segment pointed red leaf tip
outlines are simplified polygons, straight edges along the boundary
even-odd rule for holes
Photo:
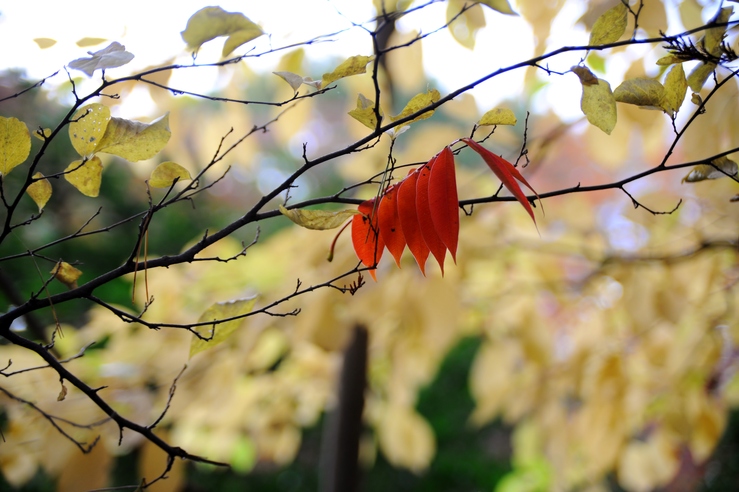
[[[446,251],[446,246],[437,233],[432,216],[429,201],[429,182],[432,169],[438,159],[438,155],[432,158],[428,163],[420,167],[417,171],[418,175],[416,187],[416,198],[415,202],[418,221],[423,238],[429,249],[436,259],[441,269],[442,277],[444,273],[444,262]]]
[[[399,187],[397,194],[397,207],[402,231],[408,246],[408,247],[416,260],[423,275],[425,275],[425,265],[430,251],[424,239],[420,227],[416,207],[416,186],[418,178],[418,171],[412,170],[404,180],[398,185]]]
[[[460,139],[468,145],[481,156],[502,183],[524,207],[536,225],[535,217],[531,206],[528,200],[522,191],[516,180],[521,182],[539,198],[538,194],[528,183],[518,170],[509,162],[486,149],[473,140],[468,138]]]
[[[352,241],[355,252],[357,256],[364,265],[370,268],[369,272],[376,282],[376,266],[380,261],[384,248],[383,238],[378,235],[378,214],[375,208],[375,198],[362,202],[358,207],[358,211],[363,215],[355,215],[352,219]]]
[[[428,187],[428,200],[430,212],[434,227],[438,236],[449,251],[455,263],[460,224],[458,197],[453,153],[449,147],[445,147],[437,157],[435,162],[431,169]]]
[[[397,194],[400,184],[389,186],[381,199],[378,211],[378,221],[380,236],[384,242],[388,250],[394,258],[399,268],[400,266],[400,260],[406,245],[406,240],[401,227],[397,203]]]

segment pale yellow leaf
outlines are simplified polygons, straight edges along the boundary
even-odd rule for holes
[[[695,67],[687,78],[688,85],[693,92],[700,92],[705,83],[716,68],[716,63],[701,63]]]
[[[40,49],[46,49],[50,47],[55,45],[57,42],[56,40],[50,38],[46,38],[42,37],[43,38],[34,38],[33,41],[38,45]]]
[[[105,38],[87,37],[83,37],[75,43],[78,47],[82,47],[95,46],[103,43],[108,40]]]
[[[286,209],[283,205],[279,205],[279,211],[296,224],[308,229],[317,230],[325,230],[337,228],[343,224],[350,218],[359,213],[357,210],[328,211],[316,210],[290,209]]]
[[[664,86],[666,106],[672,111],[677,112],[682,105],[686,95],[688,86],[682,63],[678,63],[671,68],[666,77]]]
[[[68,263],[60,260],[54,267],[50,273],[58,280],[69,288],[72,289],[77,288],[77,281],[83,272]]]
[[[69,135],[72,145],[81,157],[91,156],[96,150],[105,133],[111,117],[109,108],[101,104],[95,103],[83,107],[78,110],[73,117],[69,126]]]
[[[30,152],[31,144],[30,135],[26,124],[14,117],[8,118],[0,116],[0,175],[7,175],[14,168],[25,161]]]
[[[347,59],[338,66],[331,72],[322,75],[321,87],[326,87],[331,83],[345,77],[366,73],[366,65],[370,62],[374,60],[374,56],[355,55]]]
[[[496,108],[485,112],[478,123],[478,126],[507,125],[514,125],[518,122],[512,110],[505,108]]]
[[[390,118],[393,122],[413,114],[423,109],[436,102],[440,99],[440,94],[436,89],[415,95],[406,105],[399,115]],[[413,119],[405,123],[407,126],[416,121],[417,121],[429,118],[433,115],[434,111],[428,111]]]
[[[281,71],[277,72],[273,72],[273,74],[278,76],[290,85],[294,92],[297,92],[298,88],[303,84],[303,77],[294,73],[286,71]]]
[[[150,186],[156,188],[167,188],[173,185],[175,181],[191,180],[192,178],[188,170],[176,163],[171,161],[165,161],[157,166],[152,172],[150,176],[149,183]]]
[[[681,62],[690,60],[690,58],[686,58],[675,55],[670,54],[664,56],[657,60],[656,64],[659,66],[668,66],[677,63],[681,63]]]
[[[616,101],[609,85],[607,81],[597,78],[586,67],[572,67],[572,71],[579,77],[583,90],[581,100],[581,109],[590,123],[599,128],[606,133],[610,135],[617,121],[617,114]]]
[[[682,182],[689,182],[689,183],[701,181],[709,179],[716,179],[731,176],[736,176],[738,171],[737,163],[724,156],[712,161],[713,165],[707,164],[703,164],[696,166],[683,178]]]
[[[52,187],[49,181],[40,172],[36,172],[33,176],[34,182],[30,184],[26,190],[27,194],[31,197],[38,207],[40,213],[52,195]]]
[[[446,16],[449,31],[456,41],[468,49],[474,49],[475,43],[475,38],[477,31],[486,25],[483,9],[479,4],[474,5],[462,12],[464,8],[470,5],[466,0],[449,0],[447,6]]]
[[[113,42],[105,48],[96,52],[88,52],[90,57],[76,59],[69,63],[68,67],[82,71],[92,77],[94,70],[102,70],[119,67],[128,63],[134,58],[133,54],[125,50],[126,47],[117,42]]]
[[[375,8],[378,15],[385,13],[390,13],[398,11],[405,11],[411,4],[413,0],[373,0],[373,4]]]
[[[169,113],[168,113],[150,123],[144,123],[115,117],[111,118],[106,131],[96,151],[116,155],[132,162],[151,158],[161,151],[168,141],[171,135],[168,119]]]
[[[196,51],[206,42],[221,36],[231,36],[224,45],[223,56],[225,56],[238,46],[263,34],[262,29],[241,13],[228,12],[219,7],[205,7],[194,14],[189,18],[185,30],[181,32],[181,36],[190,48]]]
[[[191,342],[189,357],[193,357],[196,354],[219,344],[226,340],[243,322],[243,316],[251,312],[256,301],[256,296],[252,297],[240,299],[224,302],[216,303],[209,307],[199,318],[198,323],[209,322],[238,317],[237,319],[211,325],[202,325],[194,328],[197,333],[209,340],[204,340],[194,335]]]
[[[624,3],[620,2],[617,5],[608,10],[595,21],[591,32],[589,42],[589,46],[595,46],[613,43],[619,40],[624,33],[627,25],[628,13],[628,9]]]
[[[33,131],[33,136],[40,140],[44,141],[45,140],[50,137],[51,133],[51,129],[49,128],[42,128],[44,129],[39,128],[39,129],[34,132]]]
[[[616,101],[645,107],[661,107],[663,101],[665,97],[665,88],[659,81],[648,78],[634,78],[626,80],[614,90],[613,94]]]
[[[432,429],[426,420],[412,409],[396,404],[388,404],[381,419],[377,425],[377,429],[380,447],[388,461],[395,466],[407,468],[416,473],[420,473],[428,467],[435,453],[436,447],[435,439]]]
[[[726,34],[726,26],[713,27],[707,30],[702,41],[706,50],[711,54],[715,56],[719,56],[721,52],[721,44]],[[733,13],[733,7],[727,7],[719,10],[716,16],[711,21],[711,23],[722,24],[726,24]]]
[[[636,492],[647,492],[658,489],[669,481],[676,473],[679,465],[678,450],[665,435],[665,431],[657,431],[645,441],[633,440],[625,446],[621,453],[618,465],[618,477],[620,484],[628,490]]]
[[[86,161],[78,160],[71,163],[65,170],[64,176],[66,180],[82,193],[87,196],[94,197],[98,196],[101,183],[103,166],[98,156],[94,156]]]
[[[357,107],[354,109],[348,112],[349,115],[373,131],[377,126],[377,120],[374,101],[368,99],[360,93],[357,99]],[[380,116],[382,117],[382,112],[380,109]]]
[[[480,0],[480,3],[500,13],[510,15],[519,15],[513,11],[508,0]]]

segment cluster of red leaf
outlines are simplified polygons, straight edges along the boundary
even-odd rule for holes
[[[370,273],[376,281],[375,269],[381,258],[385,247],[391,253],[399,267],[401,255],[407,245],[424,275],[427,258],[431,253],[439,264],[443,275],[445,255],[448,250],[455,262],[459,231],[459,208],[453,151],[447,146],[427,163],[419,168],[414,169],[401,181],[388,187],[380,197],[367,200],[358,206],[359,214],[352,219],[352,240],[355,251],[361,262],[370,269]],[[489,151],[473,140],[464,137],[462,141],[479,154],[505,186],[523,206],[535,222],[532,207],[516,180],[520,181],[538,197],[535,191],[512,164]]]

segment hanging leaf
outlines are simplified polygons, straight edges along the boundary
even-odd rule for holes
[[[444,262],[446,251],[446,246],[437,233],[431,214],[429,199],[429,181],[432,169],[438,157],[434,156],[428,163],[420,167],[417,172],[418,175],[416,187],[416,210],[418,221],[422,236],[426,244],[437,261],[439,265],[443,276],[444,272]]]
[[[539,198],[537,193],[528,183],[518,170],[511,163],[489,151],[473,140],[468,138],[463,138],[462,141],[468,145],[481,156],[502,183],[524,207],[536,225],[535,217],[531,206],[528,200],[522,191],[516,180],[521,182]]]
[[[483,9],[478,3],[463,11],[464,7],[469,7],[469,3],[464,0],[449,0],[447,6],[446,17],[449,32],[459,44],[469,49],[474,49],[475,43],[475,38],[477,31],[486,25]]]
[[[691,183],[711,179],[716,179],[731,176],[737,176],[738,168],[737,163],[724,156],[712,161],[713,165],[707,164],[703,164],[696,166],[683,178],[682,183],[687,182]]]
[[[375,111],[375,105],[374,101],[368,99],[360,93],[357,99],[357,107],[349,112],[349,115],[364,125],[372,130],[375,130],[377,126],[377,119]],[[382,110],[380,110],[380,115],[382,118]]]
[[[502,108],[497,108],[488,111],[483,115],[478,123],[478,126],[510,125],[515,125],[517,122],[515,115],[510,109]]]
[[[571,69],[579,78],[582,86],[581,109],[590,123],[599,128],[606,133],[610,135],[617,121],[617,116],[616,101],[609,85],[607,81],[597,78],[587,68],[576,66]]]
[[[715,63],[701,63],[693,69],[687,79],[688,85],[693,92],[700,92],[707,80],[715,70],[717,66]]]
[[[421,231],[416,206],[416,188],[418,177],[418,172],[414,169],[408,175],[399,185],[399,189],[397,193],[397,203],[398,211],[402,232],[407,243],[409,249],[413,255],[422,273],[425,275],[425,265],[430,252],[429,248],[426,244]]]
[[[297,74],[291,72],[285,71],[280,71],[276,72],[271,72],[281,78],[290,85],[294,92],[297,92],[299,88],[303,83],[303,77]]]
[[[719,56],[721,52],[721,45],[726,35],[726,25],[722,25],[711,28],[706,31],[704,36],[699,42],[712,56]],[[708,24],[726,24],[733,13],[733,7],[726,7],[720,9],[714,18]]]
[[[243,318],[240,318],[211,325],[203,325],[195,327],[194,330],[201,336],[210,339],[205,341],[194,334],[190,345],[189,358],[205,350],[213,347],[223,342],[236,331],[243,322]],[[256,296],[224,302],[216,303],[209,307],[199,318],[198,323],[210,322],[237,317],[242,317],[252,311],[256,301]]]
[[[440,94],[436,89],[415,95],[406,105],[399,115],[390,118],[393,122],[413,114],[423,109],[436,102],[440,99]],[[409,125],[414,122],[428,118],[433,115],[434,111],[433,110],[422,114],[419,116],[405,123],[405,125]]]
[[[352,220],[352,241],[355,252],[357,256],[364,265],[370,268],[369,272],[376,282],[376,266],[379,262],[383,254],[384,244],[383,240],[378,233],[378,218],[375,209],[375,198],[362,202],[358,207],[359,215],[355,215]]]
[[[33,176],[34,182],[29,185],[26,190],[27,194],[31,197],[38,207],[40,213],[52,195],[52,187],[49,181],[44,176],[41,172],[36,172]]]
[[[65,170],[64,178],[82,193],[88,197],[98,197],[102,176],[102,172],[103,166],[98,156],[94,156],[86,161],[79,160],[72,162]]]
[[[169,140],[171,133],[168,124],[169,112],[149,124],[136,121],[113,117],[109,122],[103,137],[95,151],[116,155],[132,162],[148,159],[160,152]]]
[[[69,126],[69,135],[72,145],[81,157],[91,156],[95,152],[99,144],[105,133],[110,120],[111,120],[110,109],[102,104],[95,103],[80,108],[74,115]]]
[[[6,176],[11,170],[25,161],[30,153],[31,143],[30,135],[26,124],[14,117],[8,118],[0,116],[0,175]]]
[[[619,40],[624,33],[627,25],[628,13],[628,7],[620,1],[617,5],[608,10],[595,21],[591,32],[589,42],[589,46],[595,46],[613,43]]]
[[[182,39],[186,42],[189,48],[197,52],[202,44],[221,36],[229,36],[222,51],[222,56],[226,56],[239,46],[262,35],[262,29],[241,13],[228,12],[219,7],[205,7],[194,14],[189,18],[185,30],[181,32]]]
[[[68,263],[60,260],[55,266],[50,273],[54,276],[53,277],[71,289],[77,288],[77,281],[83,272]]]
[[[355,75],[366,73],[366,65],[370,62],[374,60],[374,56],[366,56],[359,55],[348,58],[331,72],[323,75],[321,83],[321,87],[326,87],[333,82],[342,78]]]
[[[459,208],[454,161],[454,156],[451,150],[447,145],[438,156],[431,170],[428,187],[430,213],[434,227],[439,237],[449,251],[455,263],[460,224],[459,215]]]
[[[664,87],[659,81],[648,78],[636,78],[626,80],[614,90],[613,95],[616,101],[639,106],[657,108],[661,107],[665,98],[665,91]]]
[[[103,70],[122,66],[130,62],[135,56],[131,53],[126,51],[124,46],[117,42],[113,42],[105,48],[96,52],[87,52],[92,56],[88,58],[78,58],[69,63],[69,68],[82,71],[86,74],[91,77],[95,70]]]
[[[389,186],[383,195],[378,210],[378,223],[380,235],[388,250],[394,258],[399,268],[400,266],[400,260],[406,245],[406,240],[401,227],[397,201],[397,196],[399,188],[399,184]]]
[[[664,106],[673,112],[678,112],[683,103],[686,95],[688,86],[682,64],[678,63],[673,66],[668,73],[665,79],[664,89],[665,93],[665,104]]]
[[[283,205],[279,205],[279,211],[293,222],[298,225],[305,228],[315,230],[327,230],[339,227],[347,221],[351,217],[361,212],[354,210],[330,211],[294,209],[286,209]]]
[[[517,16],[518,14],[512,10],[511,6],[507,0],[480,0],[480,3],[500,13],[508,15],[512,15]]]
[[[148,181],[150,186],[156,188],[167,188],[173,185],[176,180],[181,181],[188,180],[192,180],[190,173],[185,168],[178,164],[171,161],[165,161],[157,166],[152,172]]]

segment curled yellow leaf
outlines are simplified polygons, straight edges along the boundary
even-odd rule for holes
[[[221,36],[229,36],[224,46],[222,56],[226,56],[239,46],[264,34],[260,27],[241,13],[228,12],[219,7],[205,7],[194,14],[189,18],[185,30],[181,32],[181,36],[190,48],[196,51],[206,42]]]
[[[573,67],[571,70],[579,77],[582,86],[581,109],[590,123],[610,135],[617,121],[617,115],[616,100],[608,82],[598,78],[585,67]]]
[[[504,108],[495,108],[485,113],[478,123],[478,126],[508,125],[515,125],[517,122],[515,115],[510,109]]]
[[[319,210],[288,209],[279,204],[279,211],[296,224],[308,229],[317,230],[326,230],[336,228],[340,226],[353,216],[360,213],[358,210],[327,211]]]
[[[58,280],[69,288],[72,289],[77,288],[77,281],[83,272],[65,261],[59,261],[54,267],[50,273]]]
[[[226,340],[243,322],[242,318],[232,320],[210,325],[203,325],[195,327],[194,330],[203,337],[210,339],[205,340],[194,335],[191,342],[189,356],[192,357],[198,353],[215,346]],[[243,316],[251,312],[256,302],[256,296],[239,299],[226,302],[222,302],[216,303],[209,307],[199,318],[198,323],[211,322],[231,318]]]
[[[292,72],[286,71],[278,71],[272,73],[281,78],[290,85],[294,92],[297,92],[298,88],[303,84],[304,78],[301,76]]]
[[[423,109],[436,102],[440,99],[440,93],[436,89],[415,95],[406,105],[399,115],[390,118],[393,122],[413,114]],[[407,125],[420,120],[426,119],[432,116],[435,110],[430,110],[405,123]]]
[[[627,25],[628,13],[628,9],[624,3],[620,2],[617,5],[608,10],[595,21],[591,32],[589,42],[589,46],[595,46],[607,44],[618,41],[625,31]]]
[[[78,110],[73,117],[69,126],[69,135],[72,145],[81,157],[91,156],[96,150],[105,133],[110,120],[111,120],[110,109],[102,104],[95,103],[83,107]]]
[[[359,94],[357,100],[357,107],[349,112],[348,114],[355,119],[373,131],[377,126],[377,119],[375,109],[375,102],[366,98],[363,94]],[[380,115],[382,118],[382,110],[380,110]]]
[[[132,162],[148,159],[156,155],[166,144],[171,136],[171,132],[168,125],[169,112],[161,117],[148,124],[136,121],[112,117],[109,122],[105,133],[98,145],[96,151],[116,155]]]
[[[736,176],[739,170],[737,163],[724,156],[712,161],[712,164],[702,164],[694,167],[682,180],[683,183],[687,182],[691,183],[711,179],[716,179],[729,176]]]
[[[27,194],[31,197],[38,207],[40,213],[52,195],[52,187],[49,181],[44,176],[42,173],[38,172],[33,175],[34,182],[30,184],[26,190]]]
[[[31,144],[30,135],[26,124],[16,118],[8,118],[0,116],[0,175],[7,175],[14,168],[25,161],[30,152]]]
[[[331,72],[323,75],[321,83],[321,87],[326,87],[331,83],[342,78],[355,75],[366,73],[366,65],[374,59],[374,56],[369,56],[357,55],[347,59],[338,66]]]
[[[150,186],[156,188],[166,188],[172,186],[176,180],[180,181],[193,179],[192,178],[188,170],[176,163],[169,160],[158,165],[152,172],[150,176],[149,183]]]
[[[66,180],[82,193],[87,196],[94,197],[98,197],[102,176],[102,163],[98,157],[95,156],[86,161],[78,160],[71,163],[65,170],[64,176]]]

